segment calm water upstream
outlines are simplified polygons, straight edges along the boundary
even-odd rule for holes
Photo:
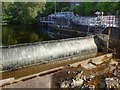
[[[38,27],[34,26],[35,27],[31,26],[8,26],[4,25],[6,26],[2,26],[2,44],[5,45],[11,45],[15,44],[28,43],[32,42],[45,41],[57,39],[66,38],[72,37],[73,36],[65,33],[60,33],[59,31],[55,30],[56,31],[51,31],[51,28],[48,28],[37,26]]]

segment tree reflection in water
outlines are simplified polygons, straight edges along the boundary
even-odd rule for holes
[[[23,43],[27,43],[40,41],[49,40],[50,39],[49,35],[48,35],[40,30],[43,28],[38,27],[24,26],[2,26],[2,44],[5,45],[10,45]]]

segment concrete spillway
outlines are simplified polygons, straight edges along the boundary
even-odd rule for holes
[[[45,63],[53,61],[62,60],[69,58],[79,57],[80,60],[86,58],[94,57],[97,53],[97,47],[94,41],[94,38],[92,37],[78,37],[76,38],[64,39],[58,40],[46,41],[34,43],[23,44],[15,45],[11,45],[7,47],[4,47],[0,48],[2,51],[2,56],[0,62],[0,71],[5,71],[15,69],[26,66]]]

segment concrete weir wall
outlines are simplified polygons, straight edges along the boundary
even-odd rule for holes
[[[109,47],[112,49],[116,48],[117,49],[116,53],[117,51],[117,56],[120,57],[120,27],[110,27],[108,28],[102,33],[107,34],[108,34],[109,30],[110,30],[109,43]]]
[[[109,39],[110,44],[109,42],[110,46],[110,48],[114,49],[115,48],[116,48],[117,56],[118,57],[120,58],[120,27],[118,28],[111,28],[110,41]]]
[[[0,71],[7,71],[16,69],[21,67],[25,67],[26,66],[39,64],[51,62],[51,61],[64,60],[64,59],[78,57],[79,55],[80,60],[86,58],[94,57],[97,53],[97,47],[94,41],[94,38],[92,37],[76,37],[78,38],[73,38],[57,40],[47,41],[32,43],[23,44],[15,45],[11,45],[6,47],[2,47],[0,48],[2,51],[2,57],[0,61]]]

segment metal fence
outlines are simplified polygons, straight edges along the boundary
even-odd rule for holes
[[[48,22],[49,24],[50,21],[55,22],[56,26],[59,25],[63,26],[66,25],[69,27],[69,24],[67,23],[71,23],[71,21],[76,24],[80,25],[84,25],[93,26],[100,25],[106,27],[120,27],[120,18],[114,18],[116,17],[112,15],[110,16],[106,16],[92,17],[88,17],[76,16],[72,16],[60,17],[56,17],[56,19],[54,19],[51,17],[44,17],[40,18],[40,21],[43,22]]]

